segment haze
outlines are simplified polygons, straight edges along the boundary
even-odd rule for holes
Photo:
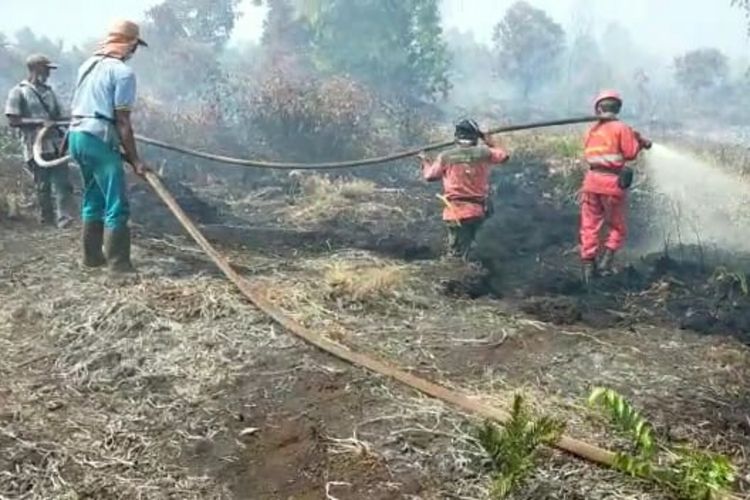
[[[695,0],[688,2],[681,0],[630,0],[625,8],[620,0],[587,1],[583,0],[530,0],[530,3],[545,10],[570,32],[587,26],[598,36],[610,22],[617,20],[631,31],[640,47],[652,53],[670,59],[676,54],[697,47],[710,46],[718,48],[733,58],[744,58],[748,48],[745,19],[740,10],[730,7],[729,0]],[[118,17],[139,18],[145,10],[157,3],[153,0],[132,0],[125,2],[78,0],[0,0],[0,31],[10,34],[25,26],[40,34],[72,44],[79,44],[90,38],[98,38],[109,21]],[[445,27],[472,32],[478,41],[487,42],[491,40],[492,28],[502,17],[512,0],[443,0],[443,22]],[[252,7],[249,1],[245,0],[244,14],[233,35],[233,41],[256,41],[261,33],[264,9]]]

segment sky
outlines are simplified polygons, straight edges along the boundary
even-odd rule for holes
[[[730,0],[581,0],[528,0],[531,4],[544,9],[569,32],[577,30],[582,26],[590,26],[595,34],[601,35],[605,26],[615,19],[628,28],[642,47],[671,56],[695,48],[710,46],[716,47],[733,57],[746,59],[750,52],[750,44],[746,35],[747,23],[741,11],[730,6]],[[131,0],[125,1],[95,0],[0,0],[0,31],[11,34],[25,25],[54,39],[63,39],[66,43],[77,44],[92,38],[99,38],[110,22],[118,18],[139,19],[145,10],[159,2],[155,0]],[[491,42],[492,28],[502,17],[505,9],[516,0],[443,0],[443,21],[445,27],[471,33],[478,41]],[[244,14],[238,24],[233,41],[258,40],[261,31],[264,11],[250,6],[250,0],[244,0]]]

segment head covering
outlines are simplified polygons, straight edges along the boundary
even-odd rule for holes
[[[596,98],[594,104],[595,109],[600,102],[606,99],[611,99],[619,101],[621,104],[623,101],[621,95],[618,91],[614,90],[605,90],[600,92]]]
[[[460,141],[468,141],[476,144],[483,135],[476,121],[469,119],[464,119],[456,123],[454,137]]]
[[[45,67],[51,69],[57,69],[58,65],[54,63],[46,56],[42,54],[34,54],[29,56],[26,60],[26,64],[29,69],[40,67]]]
[[[136,23],[125,20],[114,22],[109,31],[107,37],[100,45],[95,55],[101,55],[123,59],[129,55],[135,46],[148,46],[148,44],[140,38],[140,31],[139,27]]]

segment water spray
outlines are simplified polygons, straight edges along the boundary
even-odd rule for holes
[[[717,165],[690,154],[662,144],[654,144],[650,152],[644,156],[646,176],[646,182],[654,195],[650,211],[657,216],[655,222],[658,230],[663,234],[662,243],[676,238],[682,243],[703,245],[708,242],[732,250],[750,251],[750,241],[745,235],[745,229],[738,222],[744,218],[741,214],[745,211],[750,212],[750,188],[742,178],[729,172]]]

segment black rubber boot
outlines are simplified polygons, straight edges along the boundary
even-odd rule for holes
[[[599,262],[599,266],[598,267],[601,274],[606,276],[613,274],[614,270],[613,266],[615,254],[615,252],[609,249],[605,249]]]
[[[47,226],[56,227],[56,218],[50,194],[46,193],[47,194],[39,194],[38,199],[39,205],[39,214],[38,218],[40,225]]]
[[[39,167],[34,166],[33,168],[36,194],[39,211],[38,219],[41,225],[50,226],[56,226],[56,218],[53,204],[51,182],[47,171]]]
[[[126,274],[135,273],[135,269],[132,264],[130,256],[131,245],[129,228],[127,226],[112,230],[105,230],[104,235],[104,246],[105,254],[109,271],[113,274]]]
[[[94,268],[103,266],[107,263],[103,251],[104,227],[103,222],[83,222],[82,237],[83,259],[82,263],[84,267]]]

